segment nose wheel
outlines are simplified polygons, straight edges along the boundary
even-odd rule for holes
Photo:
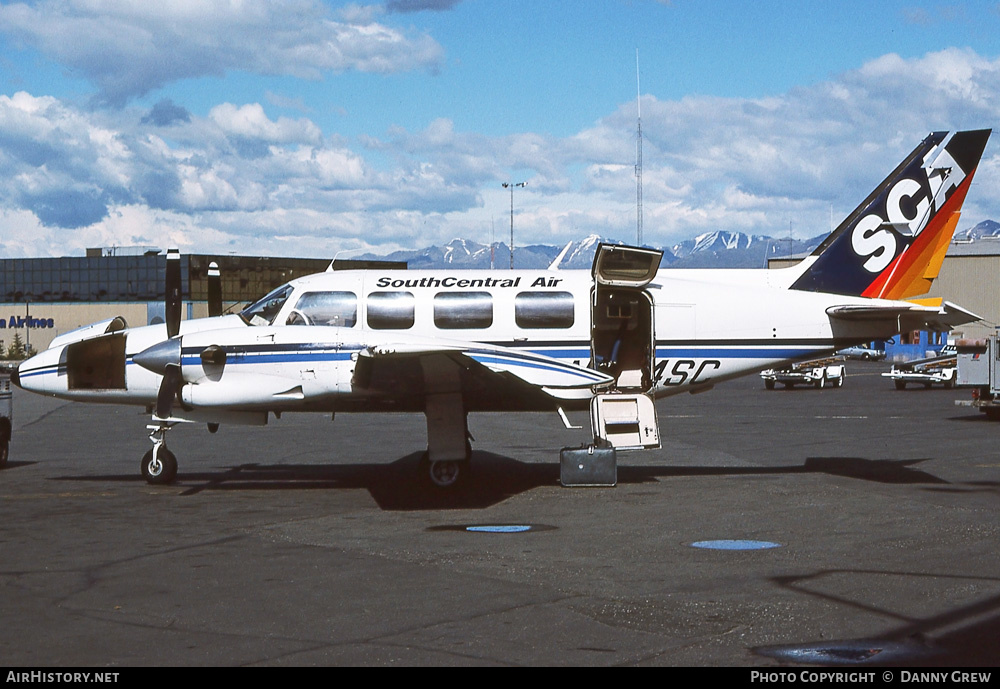
[[[176,477],[177,469],[177,461],[173,453],[165,447],[160,447],[158,452],[153,449],[149,450],[142,458],[141,470],[144,480],[153,485],[163,485],[172,483]]]
[[[149,437],[154,446],[143,457],[141,463],[141,474],[146,481],[153,485],[164,485],[172,483],[176,477],[178,467],[176,457],[166,446],[165,439],[166,432],[171,428],[173,424],[162,424],[148,426],[151,432]]]

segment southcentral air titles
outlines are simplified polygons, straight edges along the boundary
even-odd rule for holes
[[[379,288],[417,288],[421,287],[432,288],[449,288],[453,287],[462,288],[478,287],[485,288],[516,288],[521,286],[521,276],[513,278],[495,278],[491,277],[477,278],[460,278],[451,276],[440,278],[429,276],[419,278],[397,279],[390,277],[379,277],[376,283]],[[534,279],[529,287],[556,287],[563,279],[543,276]]]

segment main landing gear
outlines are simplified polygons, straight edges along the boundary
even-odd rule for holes
[[[141,461],[141,472],[144,479],[152,485],[166,485],[171,483],[175,480],[178,467],[176,458],[166,446],[165,439],[165,434],[174,424],[160,423],[159,424],[146,426],[151,432],[149,437],[154,447],[144,455]]]
[[[433,489],[454,489],[467,480],[470,465],[471,447],[467,421],[467,412],[462,395],[461,367],[445,355],[429,355],[419,359],[424,376],[425,398],[425,414],[427,430],[427,451],[423,454],[419,466],[420,475]]]

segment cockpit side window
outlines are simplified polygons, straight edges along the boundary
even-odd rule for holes
[[[317,325],[347,327],[353,327],[357,320],[358,301],[355,293],[347,291],[332,291],[330,292],[309,292],[302,295],[297,302],[286,322],[287,325]]]
[[[240,314],[243,319],[247,324],[257,326],[272,324],[275,317],[281,309],[294,289],[290,284],[285,284],[274,290],[253,304],[245,308]]]

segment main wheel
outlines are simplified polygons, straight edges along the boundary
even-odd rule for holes
[[[459,483],[462,473],[462,462],[451,460],[445,461],[437,461],[429,463],[429,476],[432,483],[441,488],[449,488]]]
[[[470,469],[470,461],[452,460],[429,461],[429,452],[425,452],[421,457],[419,470],[430,486],[439,489],[453,489],[467,481]],[[471,453],[467,447],[467,458]]]
[[[177,473],[177,459],[166,447],[161,447],[155,462],[152,448],[143,456],[141,464],[141,472],[144,479],[152,485],[165,485],[173,482]]]

